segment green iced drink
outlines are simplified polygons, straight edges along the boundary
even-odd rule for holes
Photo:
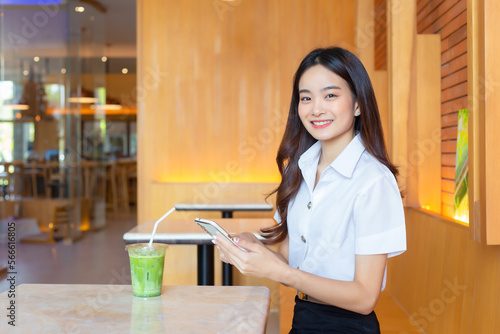
[[[134,295],[138,297],[152,297],[159,296],[161,292],[163,277],[165,251],[168,246],[164,244],[155,244],[154,242],[150,248],[146,242],[141,244],[135,244],[127,245],[130,261],[132,286]]]

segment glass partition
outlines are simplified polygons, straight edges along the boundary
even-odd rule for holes
[[[9,217],[29,217],[37,219],[40,229],[48,231],[51,238],[62,238],[68,242],[80,238],[82,231],[105,226],[106,164],[104,153],[98,144],[83,148],[82,139],[89,135],[82,131],[90,131],[95,143],[104,142],[105,127],[97,126],[87,129],[83,129],[82,114],[91,113],[96,123],[106,122],[106,116],[102,105],[106,105],[104,49],[104,16],[98,9],[88,5],[82,11],[80,1],[72,0],[18,1],[0,0],[0,178],[2,211],[2,219]],[[69,219],[65,222],[55,224],[58,207],[66,207]]]

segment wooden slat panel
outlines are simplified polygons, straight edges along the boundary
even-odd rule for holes
[[[441,115],[453,114],[462,109],[468,107],[467,88],[467,0],[447,0],[443,1],[425,0],[417,0],[417,5],[419,9],[417,20],[417,28],[418,32],[427,34],[440,33],[442,39],[441,46],[442,53],[441,57],[442,65],[441,71],[442,79],[441,85],[443,90],[441,100],[442,104],[441,111]],[[442,118],[443,136],[443,141],[456,136],[451,129],[458,123],[454,123],[456,116]],[[451,142],[442,144],[442,148],[447,152],[451,150],[452,146]]]
[[[374,11],[375,29],[374,33],[375,47],[374,62],[375,70],[387,70],[387,21],[386,4],[386,0],[375,0]]]
[[[444,89],[457,85],[461,83],[466,83],[467,81],[467,70],[468,69],[464,68],[447,76],[443,78],[442,79],[442,89]]]
[[[454,193],[455,189],[455,184],[454,180],[444,179],[441,182],[442,192]]]
[[[443,128],[442,131],[442,139],[443,141],[453,139],[457,140],[457,131],[458,127],[456,126],[452,126],[454,127]]]
[[[436,12],[436,9],[446,0],[428,0],[426,1],[417,1],[417,3],[420,2],[426,2],[427,4],[426,6],[422,8],[422,10],[418,12],[417,17],[417,31],[419,32],[426,28],[425,24],[426,20],[425,20],[429,15],[433,15],[432,16],[429,20],[435,21],[439,16],[439,13]]]
[[[442,39],[444,39],[448,37],[453,33],[461,28],[467,24],[467,15],[466,11],[464,11],[452,20],[446,23],[441,30],[441,35]]]
[[[419,26],[421,30],[425,30],[425,28],[429,26],[434,22],[438,20],[445,13],[458,1],[456,0],[445,0],[438,6],[433,10],[423,17],[422,18],[419,23]]]
[[[454,59],[448,63],[442,65],[442,67],[441,72],[443,77],[445,77],[461,69],[466,68],[467,64],[467,55],[465,54]]]
[[[443,166],[455,166],[456,160],[456,154],[443,153],[441,161]]]
[[[417,17],[418,19],[420,12],[421,14],[423,10],[426,10],[426,7],[431,6],[434,1],[417,1]],[[417,32],[420,33],[420,31]],[[378,0],[374,0],[376,1]],[[440,0],[442,1],[444,0]]]
[[[442,128],[444,128],[456,125],[458,124],[458,112],[456,112],[454,113],[448,114],[441,117],[441,124]]]
[[[463,12],[466,11],[466,1],[460,0],[437,20],[433,23],[422,30],[419,30],[419,33],[439,33],[444,25]],[[423,0],[419,0],[419,2],[421,1]]]
[[[460,97],[468,96],[467,95],[467,84],[466,82],[443,90],[441,98],[443,102],[444,102],[456,99]]]
[[[450,179],[454,179],[455,175],[455,167],[442,166],[441,171],[442,178]]]
[[[446,141],[442,141],[441,150],[442,148],[442,153],[456,153],[456,140],[448,140]]]
[[[461,109],[467,108],[468,104],[468,98],[466,97],[462,97],[455,100],[444,103],[442,105],[441,111],[442,115],[444,115],[456,112]]]
[[[446,50],[442,53],[442,63],[444,64],[464,54],[466,54],[467,50],[467,41],[465,40]]]
[[[446,50],[459,43],[467,38],[467,27],[465,26],[461,26],[460,28],[451,34],[446,38],[442,40],[442,50]]]

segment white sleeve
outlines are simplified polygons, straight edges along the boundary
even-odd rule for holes
[[[406,249],[406,234],[404,212],[401,196],[395,180],[392,176],[383,175],[359,194],[355,201],[354,208],[355,244],[355,253],[359,255],[380,254],[388,254],[389,258],[403,253]]]
[[[281,220],[278,210],[276,210],[273,218],[274,218],[275,221],[279,224],[280,224]]]

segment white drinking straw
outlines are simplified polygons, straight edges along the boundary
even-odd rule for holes
[[[154,236],[156,232],[158,224],[175,210],[175,207],[172,208],[158,220],[155,223],[151,238],[149,242],[148,247],[152,247],[152,243],[153,243]]]

